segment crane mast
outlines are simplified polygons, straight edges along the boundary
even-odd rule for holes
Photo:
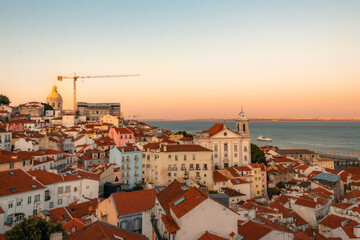
[[[114,75],[99,75],[95,76],[87,75],[78,75],[75,73],[74,72],[74,76],[57,76],[57,80],[60,81],[61,81],[64,79],[73,79],[74,89],[74,95],[73,99],[74,103],[74,111],[78,110],[77,109],[76,98],[76,83],[78,79],[93,78],[101,78],[118,77],[131,77],[140,76],[140,74],[132,74]]]

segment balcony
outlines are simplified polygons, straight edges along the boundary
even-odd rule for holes
[[[186,167],[181,167],[182,172],[183,171],[186,171]]]
[[[195,179],[200,179],[200,177],[201,176],[197,175],[196,174]]]
[[[168,171],[172,171],[172,167],[168,167]]]
[[[177,171],[177,167],[173,167],[173,171]]]
[[[189,170],[194,170],[194,168],[192,167],[190,167]]]
[[[196,170],[201,170],[200,167],[197,167]]]

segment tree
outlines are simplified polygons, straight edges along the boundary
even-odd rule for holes
[[[285,185],[281,180],[276,186],[276,187],[285,189],[286,186]]]
[[[64,229],[61,223],[52,224],[39,217],[31,217],[24,219],[16,225],[10,230],[5,233],[5,239],[8,240],[46,240],[50,239],[50,234],[57,232],[64,232]]]
[[[265,163],[263,164],[267,165],[265,154],[257,145],[253,144],[251,144],[251,162],[254,163]]]
[[[272,197],[280,194],[280,192],[276,187],[274,188],[269,188],[268,191],[268,196],[271,201]]]
[[[175,134],[179,135],[183,135],[183,137],[192,137],[192,135],[185,131],[179,131]]]
[[[143,187],[141,183],[136,183],[134,187],[133,186],[132,190],[135,191],[143,190]]]
[[[9,105],[11,102],[7,96],[0,94],[0,104]]]

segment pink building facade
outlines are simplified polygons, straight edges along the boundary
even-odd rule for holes
[[[134,133],[127,128],[125,127],[121,127],[123,128],[111,128],[109,132],[109,137],[113,139],[117,147],[122,147],[126,145],[128,143],[134,143],[135,141]]]

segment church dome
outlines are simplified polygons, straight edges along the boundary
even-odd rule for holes
[[[57,88],[54,84],[52,91],[48,96],[46,100],[46,103],[53,107],[55,111],[56,110],[62,110],[62,99],[61,95],[57,92]]]
[[[54,84],[52,92],[49,94],[47,98],[58,99],[62,100],[62,99],[61,95],[57,92],[57,88]]]

